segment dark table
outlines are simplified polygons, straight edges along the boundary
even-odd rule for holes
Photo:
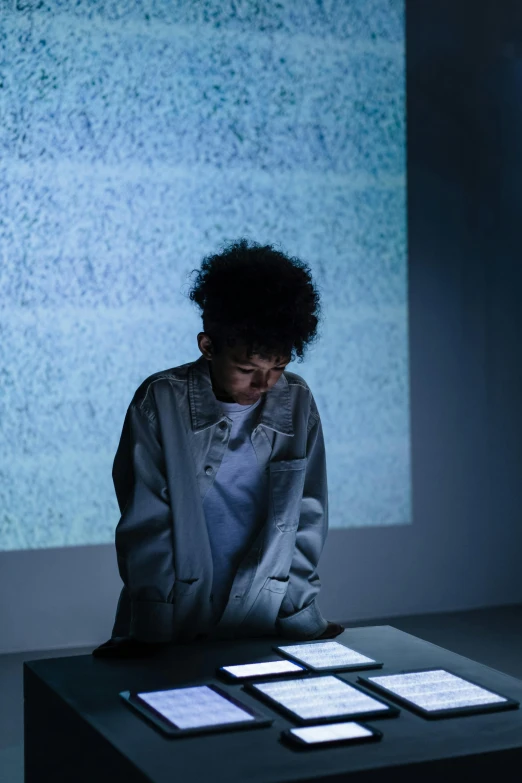
[[[281,730],[297,725],[241,689],[241,684],[225,683],[215,676],[216,667],[270,657],[273,645],[293,642],[289,639],[265,637],[167,646],[157,657],[141,660],[96,660],[89,655],[31,661],[24,663],[25,783],[72,783],[144,783],[176,783],[181,780],[190,783],[280,783],[292,781],[440,781],[442,775],[500,774],[519,769],[522,762],[522,709],[429,721],[402,707],[398,718],[376,719],[367,722],[384,732],[381,742],[302,751],[288,747],[280,741]],[[118,694],[123,691],[164,689],[200,681],[218,685],[274,719],[273,726],[169,739],[129,708]],[[337,640],[385,663],[381,670],[335,673],[350,682],[357,682],[358,675],[384,674],[427,667],[445,668],[480,685],[522,702],[522,681],[388,626],[349,628]]]

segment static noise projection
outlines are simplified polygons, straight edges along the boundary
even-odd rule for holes
[[[309,383],[321,415],[328,465],[329,527],[399,526],[411,523],[407,292],[404,3],[381,0],[326,4],[303,0],[296,15],[288,4],[262,1],[249,8],[226,2],[208,19],[192,0],[158,4],[151,0],[107,4],[78,0],[73,4],[47,3],[44,10],[31,3],[1,10],[4,45],[1,98],[4,118],[0,164],[0,322],[2,450],[0,456],[0,548],[10,550],[112,543],[119,514],[111,473],[126,410],[138,385],[152,373],[199,359],[196,337],[202,322],[184,292],[190,271],[225,242],[244,236],[257,242],[273,244],[308,263],[321,292],[323,319],[319,338],[301,363],[287,367]]]

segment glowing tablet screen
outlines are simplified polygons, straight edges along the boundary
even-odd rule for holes
[[[303,667],[290,661],[278,660],[274,661],[227,666],[222,667],[223,670],[237,678],[243,678],[259,676],[279,675],[296,672],[304,672]]]
[[[255,720],[253,716],[212,689],[206,686],[191,687],[144,693],[139,693],[138,696],[178,728],[184,729],[223,724],[235,723]]]
[[[298,678],[293,680],[257,683],[251,686],[274,700],[303,719],[325,718],[348,714],[355,714],[379,711],[385,712],[389,710],[388,706],[355,688],[348,683],[333,676]]]
[[[303,663],[316,669],[326,669],[335,667],[364,665],[374,663],[374,660],[359,653],[335,641],[330,641],[326,642],[316,642],[285,646],[281,646],[277,649],[297,659]]]
[[[466,680],[443,670],[430,670],[430,671],[371,677],[367,679],[387,689],[391,693],[408,700],[420,708],[429,711],[447,710],[505,702],[508,700]]]
[[[332,724],[290,729],[291,733],[295,735],[307,743],[316,743],[343,740],[357,739],[372,736],[372,732],[356,722],[351,721]]]

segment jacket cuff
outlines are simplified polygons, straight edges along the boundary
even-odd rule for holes
[[[323,617],[314,600],[307,606],[303,609],[291,615],[284,617],[277,617],[275,625],[276,629],[279,636],[300,640],[317,638],[325,631],[328,625],[328,621]]]
[[[131,610],[130,635],[140,641],[149,642],[168,642],[172,640],[173,632],[173,611],[174,607],[173,603],[149,601],[131,601]]]

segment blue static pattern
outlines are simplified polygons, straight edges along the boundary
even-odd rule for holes
[[[327,446],[330,527],[403,524],[411,522],[407,321],[404,15],[403,1],[327,2],[198,2],[186,0],[99,2],[13,2],[3,2],[0,24],[0,410],[3,447],[0,454],[0,549],[9,550],[112,542],[119,515],[110,473],[127,405],[136,387],[148,374],[198,358],[199,314],[186,297],[190,271],[225,241],[243,236],[274,244],[309,263],[322,294],[324,319],[319,340],[302,363],[289,366],[309,382],[321,413]]]

